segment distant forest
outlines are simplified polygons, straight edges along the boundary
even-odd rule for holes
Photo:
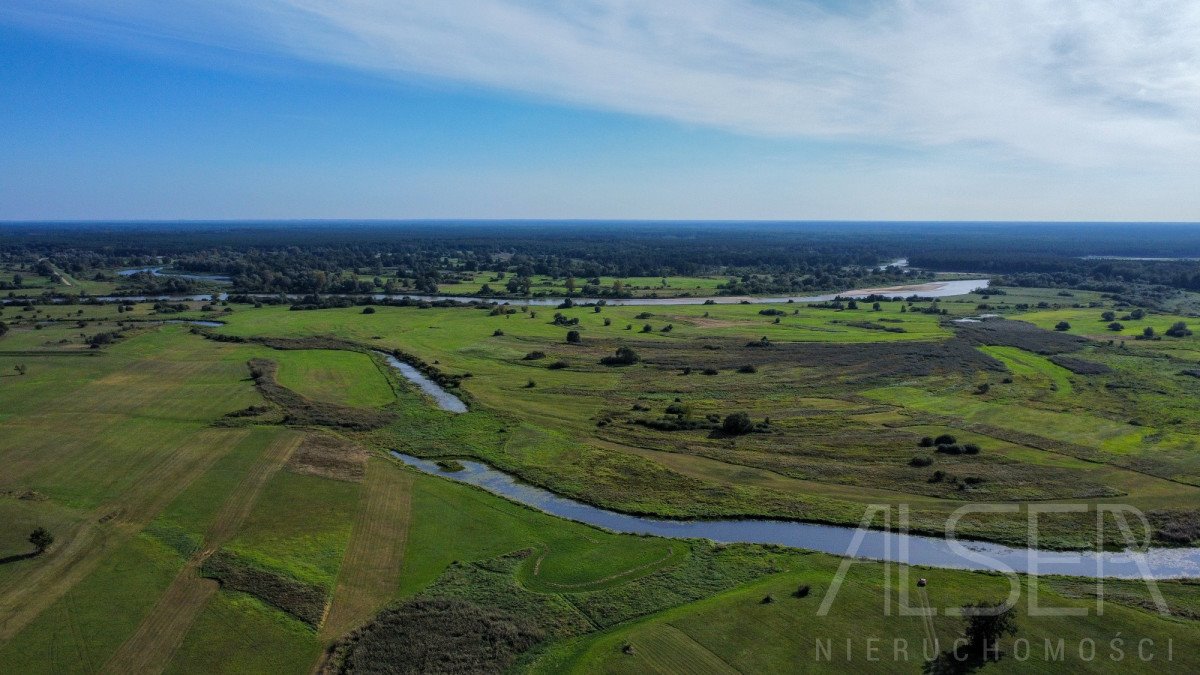
[[[429,292],[478,270],[506,273],[497,295],[522,295],[532,274],[586,280],[602,277],[704,276],[726,277],[721,293],[801,292],[922,278],[920,273],[879,267],[901,257],[920,270],[1000,275],[1004,284],[1089,288],[1117,292],[1138,284],[1200,291],[1200,262],[1179,259],[1200,257],[1200,225],[1168,224],[753,222],[405,222],[0,223],[0,256],[7,261],[46,261],[75,276],[110,273],[113,269],[157,265],[167,260],[176,270],[229,277],[232,291],[267,293],[364,293],[403,289]],[[183,292],[206,287],[206,282],[141,274],[122,280],[128,292]],[[1176,259],[1167,261],[1094,259],[1087,256]],[[621,290],[590,284],[592,293],[619,294]]]

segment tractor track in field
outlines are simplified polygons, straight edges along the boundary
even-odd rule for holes
[[[366,493],[359,510],[339,572],[332,600],[319,635],[323,641],[330,642],[358,627],[375,615],[393,594],[400,577],[408,535],[414,477],[410,472],[398,470],[389,463],[373,457],[368,463],[364,485]]]
[[[259,460],[227,498],[209,526],[202,549],[190,558],[132,634],[116,651],[102,670],[107,673],[157,673],[163,671],[182,642],[199,614],[220,587],[216,581],[199,576],[199,570],[203,563],[223,543],[233,536],[248,516],[266,484],[281,469],[303,437],[289,434],[275,439]]]

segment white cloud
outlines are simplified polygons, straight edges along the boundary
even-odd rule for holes
[[[877,0],[842,9],[841,3],[728,0],[581,0],[565,3],[542,0],[111,0],[62,0],[50,16],[40,0],[15,0],[0,16],[61,31],[64,17],[114,39],[162,44],[164,38],[244,52],[272,53],[403,77],[422,76],[524,93],[558,101],[758,135],[849,140],[914,147],[979,146],[997,155],[1067,165],[1175,170],[1194,166],[1200,149],[1200,7],[1194,0],[1010,0],[995,3],[960,0]]]

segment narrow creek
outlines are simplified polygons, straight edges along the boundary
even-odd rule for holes
[[[468,413],[468,408],[464,402],[427,377],[413,366],[400,360],[393,355],[380,351],[374,352],[384,358],[390,367],[398,371],[403,377],[417,385],[425,394],[432,398],[441,410],[454,413]]]
[[[734,520],[667,520],[624,514],[588,505],[521,482],[505,473],[476,461],[460,460],[462,471],[445,471],[434,462],[392,451],[392,455],[403,463],[436,476],[480,487],[490,492],[559,517],[626,534],[643,534],[673,538],[702,538],[721,543],[774,544],[872,560],[903,561],[913,565],[953,569],[1065,575],[1092,578],[1142,578],[1144,572],[1156,579],[1200,577],[1200,548],[1152,548],[1143,553],[1047,551],[1009,547],[993,543],[940,538],[799,522],[756,519]]]

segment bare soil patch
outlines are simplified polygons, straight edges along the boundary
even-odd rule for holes
[[[366,465],[369,455],[367,451],[346,439],[331,434],[315,432],[307,435],[288,461],[287,469],[296,473],[352,482],[361,482],[366,474]]]

